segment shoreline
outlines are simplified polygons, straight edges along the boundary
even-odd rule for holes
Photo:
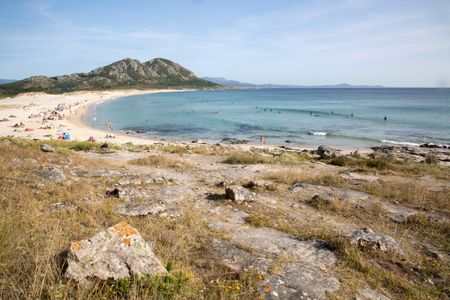
[[[64,132],[70,132],[72,141],[86,141],[93,136],[97,142],[106,142],[118,144],[132,143],[139,145],[172,144],[199,145],[191,141],[175,140],[167,140],[163,137],[156,139],[137,134],[128,134],[118,131],[109,131],[105,129],[95,128],[88,123],[86,116],[95,105],[123,97],[136,95],[156,93],[168,93],[192,91],[197,91],[194,89],[154,89],[150,90],[121,90],[73,92],[55,95],[43,93],[27,93],[12,97],[0,99],[0,136],[7,136],[31,139],[48,140],[55,140]],[[229,144],[239,150],[250,150],[251,148],[272,149],[283,147],[295,150],[317,150],[317,145],[288,144],[284,145],[250,143],[244,144]],[[352,145],[337,146],[343,155],[355,151],[361,153],[372,153],[372,148]],[[61,112],[62,119],[44,121],[43,119],[56,109],[59,104],[65,107]],[[217,143],[226,144],[220,141],[201,140],[207,145],[212,145]],[[12,127],[21,122],[25,123],[23,127],[17,128]],[[110,134],[116,138],[105,138]]]

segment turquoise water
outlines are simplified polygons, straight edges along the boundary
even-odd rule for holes
[[[401,88],[351,89],[304,89],[279,89],[204,91],[168,93],[139,95],[126,97],[96,105],[88,115],[90,124],[96,117],[96,127],[106,128],[105,122],[110,120],[116,130],[144,132],[141,135],[151,138],[164,138],[168,140],[182,140],[189,141],[195,139],[218,141],[226,137],[245,139],[258,144],[260,135],[265,136],[266,143],[279,145],[288,140],[295,144],[315,146],[324,143],[336,146],[372,146],[381,142],[396,143],[415,143],[432,142],[450,144],[450,89]]]

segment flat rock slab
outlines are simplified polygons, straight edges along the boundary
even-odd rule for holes
[[[135,274],[140,276],[148,274],[153,275],[167,272],[165,268],[153,252],[151,244],[147,243],[135,228],[125,222],[121,222],[97,234],[89,239],[71,243],[68,254],[67,263],[68,267],[65,273],[66,277],[82,282],[90,278],[97,278],[102,280],[106,280],[110,279],[117,280],[131,276]]]
[[[230,233],[230,240],[237,245],[254,250],[266,256],[275,257],[286,255],[294,260],[309,264],[312,266],[326,269],[334,264],[336,260],[334,253],[325,246],[322,242],[315,240],[302,240],[292,235],[288,234],[269,228],[250,228],[242,227]]]
[[[50,181],[55,183],[59,183],[65,180],[66,178],[63,171],[61,169],[54,167],[47,167],[42,169],[35,172],[35,174],[45,180]]]
[[[268,271],[273,264],[279,264],[273,257],[269,257],[255,253],[251,253],[235,245],[228,241],[215,239],[213,243],[215,257],[232,270],[240,272],[252,269],[257,270],[265,275],[267,279],[261,284],[261,289],[265,294],[265,299],[326,299],[326,292],[333,292],[339,289],[340,285],[339,281],[333,277],[316,268],[299,263],[290,263],[284,266],[281,271],[271,275]]]
[[[328,299],[325,292],[332,292],[336,291],[340,288],[340,284],[337,279],[314,268],[312,268],[298,264],[290,263],[278,274],[271,277],[264,283],[265,287],[265,299],[273,300],[278,299]]]
[[[225,240],[215,239],[213,241],[214,255],[216,259],[218,259],[225,265],[231,269],[238,272],[245,271],[250,269],[254,269],[258,270],[263,273],[267,273],[272,261],[271,259],[267,259],[264,257],[260,257],[253,255],[246,251],[238,247],[230,242]]]
[[[357,300],[361,299],[368,300],[390,300],[390,299],[379,292],[368,288],[366,288],[360,292],[361,296],[361,298],[357,298]]]
[[[180,206],[183,200],[191,198],[195,196],[195,193],[189,188],[182,186],[170,186],[160,190],[152,191],[150,197],[150,193],[147,193],[146,198],[148,198],[141,201],[131,201],[127,203],[123,203],[116,206],[114,210],[121,215],[132,216],[158,215],[164,217],[176,218],[180,216],[181,212]]]
[[[323,199],[328,200],[332,199],[352,202],[363,201],[367,201],[372,199],[371,195],[367,193],[356,191],[351,189],[335,188],[318,185],[309,184],[305,183],[297,183],[290,187],[290,191],[291,191],[304,197],[305,199],[309,199],[316,195]]]

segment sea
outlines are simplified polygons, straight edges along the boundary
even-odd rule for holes
[[[171,141],[190,141],[198,139],[213,142],[218,142],[225,138],[245,140],[258,145],[262,135],[267,145],[300,145],[313,147],[323,144],[339,147],[368,147],[383,144],[409,145],[413,146],[426,143],[450,144],[450,89],[446,88],[299,88],[290,89],[211,90],[148,94],[129,96],[97,104],[90,111],[85,121],[96,128],[106,129],[109,121],[115,130],[153,139],[163,139]]]

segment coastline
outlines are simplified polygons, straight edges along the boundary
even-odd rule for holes
[[[74,92],[56,95],[43,93],[27,93],[12,97],[0,99],[0,136],[47,140],[57,139],[61,132],[68,131],[71,135],[71,140],[80,141],[87,141],[92,135],[98,142],[109,142],[121,144],[125,143],[148,144],[160,143],[160,141],[139,137],[131,136],[118,132],[112,133],[117,138],[111,139],[107,139],[105,134],[111,134],[110,132],[94,128],[85,123],[81,116],[87,113],[92,106],[102,102],[116,99],[122,97],[142,94],[190,91],[192,90],[159,89],[157,90],[122,90],[100,91],[90,91]],[[43,117],[49,115],[59,104],[63,104],[67,108],[60,112],[63,119],[49,120],[43,121]],[[14,124],[19,124],[22,122],[24,126],[15,129]]]
[[[121,132],[101,129],[90,126],[83,117],[87,115],[94,105],[104,102],[128,96],[153,93],[164,93],[196,91],[192,89],[179,90],[173,89],[157,89],[152,90],[122,90],[74,92],[56,95],[43,93],[27,93],[0,100],[0,120],[6,119],[0,123],[0,136],[7,136],[32,139],[47,140],[55,140],[63,132],[70,132],[72,141],[87,141],[90,137],[94,137],[96,141],[120,144],[130,143],[143,145],[162,144],[196,144],[189,141],[168,141],[163,138],[157,139],[135,135],[131,135]],[[69,108],[60,112],[65,117],[61,120],[54,120],[42,121],[42,114],[50,114],[60,103]],[[248,150],[252,148],[269,149],[279,148],[281,145],[275,145],[250,143],[230,145],[239,150]],[[339,148],[343,154],[358,151],[362,153],[369,153],[373,151],[369,148],[363,148],[351,145]],[[315,150],[316,146],[293,144],[285,147],[295,150]],[[13,125],[21,122],[25,123],[23,128],[14,128]],[[214,144],[219,141],[204,141],[208,144]],[[116,138],[105,138],[109,134],[113,134]]]

